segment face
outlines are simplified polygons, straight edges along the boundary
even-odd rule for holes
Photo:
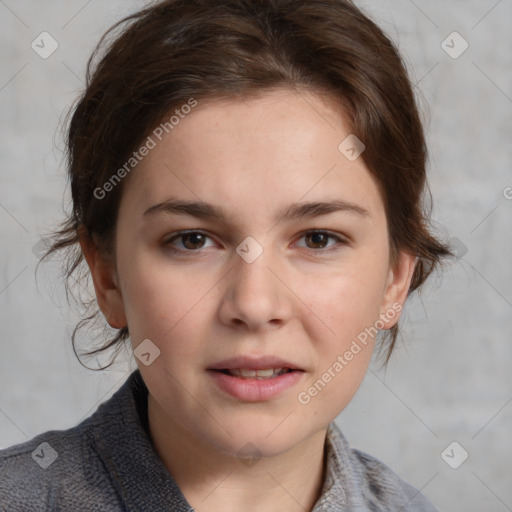
[[[292,448],[327,426],[342,411],[357,390],[371,358],[375,328],[388,329],[398,320],[400,305],[405,299],[413,267],[413,258],[402,253],[396,267],[390,267],[387,225],[383,202],[375,182],[360,157],[352,162],[337,148],[351,132],[340,111],[312,93],[277,90],[248,100],[200,102],[137,166],[125,186],[118,216],[115,285],[109,290],[96,272],[94,281],[100,306],[113,327],[128,325],[134,350],[145,340],[146,364],[135,358],[155,406],[171,425],[230,455],[250,441],[265,455],[276,455]],[[294,371],[280,377],[246,378],[233,376],[237,368],[265,369],[290,366]]]

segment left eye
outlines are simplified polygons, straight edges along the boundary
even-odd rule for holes
[[[336,235],[330,233],[325,231],[310,231],[301,236],[311,243],[313,247],[306,245],[307,248],[315,250],[319,250],[336,245],[336,242],[340,244],[346,243],[345,241]],[[327,246],[326,245],[329,239],[335,240],[335,243]]]

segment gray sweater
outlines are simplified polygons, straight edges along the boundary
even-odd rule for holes
[[[194,511],[154,450],[148,435],[147,398],[148,391],[137,369],[110,399],[100,405],[94,413],[76,426],[66,430],[45,432],[28,441],[0,451],[0,510],[12,512],[63,511],[77,512],[86,511],[116,512],[121,511]],[[326,438],[326,474],[321,494],[312,512],[360,511],[435,512],[435,508],[415,489],[403,481],[385,465],[374,458],[350,447],[334,421],[329,426]]]

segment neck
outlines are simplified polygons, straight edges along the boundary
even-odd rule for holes
[[[287,452],[271,457],[266,457],[244,464],[237,457],[221,451],[216,447],[183,428],[169,417],[149,393],[148,400],[148,414],[151,439],[155,450],[174,479],[190,505],[195,509],[205,512],[222,510],[226,512],[243,510],[247,512],[263,510],[270,512],[303,512],[312,510],[321,493],[324,477],[324,449],[326,429],[321,430]]]

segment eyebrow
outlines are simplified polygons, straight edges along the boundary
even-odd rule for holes
[[[297,219],[310,218],[331,214],[337,212],[345,212],[355,214],[362,217],[369,217],[370,215],[368,210],[354,203],[339,199],[332,199],[334,200],[310,202],[295,203],[279,211],[275,218],[286,221]],[[226,213],[222,207],[213,205],[202,201],[186,201],[170,199],[152,206],[144,212],[143,217],[145,217],[159,213],[166,213],[172,215],[188,215],[199,218],[219,220],[224,223],[228,223]]]

